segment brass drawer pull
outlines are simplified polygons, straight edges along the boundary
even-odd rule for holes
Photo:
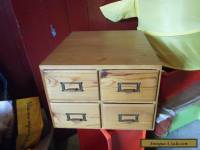
[[[67,119],[67,121],[87,121],[86,117],[86,113],[66,113]]]
[[[140,87],[141,83],[137,82],[132,83],[126,82],[122,82],[118,83],[118,84],[117,88],[118,86],[118,92],[128,92],[126,93],[135,92],[140,92]]]
[[[83,83],[81,82],[60,82],[63,93],[64,91],[73,92],[83,92],[84,91],[83,88]]]
[[[119,114],[118,117],[118,121],[121,122],[138,122],[139,120],[139,114]]]

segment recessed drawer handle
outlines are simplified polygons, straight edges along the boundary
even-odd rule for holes
[[[83,88],[83,83],[81,82],[60,82],[61,86],[63,92],[83,92],[84,91]]]
[[[121,122],[138,122],[139,120],[139,114],[119,114],[118,117],[118,121]]]
[[[67,121],[87,121],[86,117],[86,113],[66,113],[67,119]]]
[[[140,92],[140,87],[141,83],[137,82],[132,83],[126,82],[120,82],[117,84],[118,88],[118,92],[128,92],[126,93],[135,92]]]

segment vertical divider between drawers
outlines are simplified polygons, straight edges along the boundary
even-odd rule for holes
[[[101,94],[101,87],[100,83],[101,85],[100,80],[100,72],[101,71],[97,70],[97,76],[98,86],[99,98],[100,104],[99,102],[99,107],[100,121],[100,125],[102,129],[102,107]]]

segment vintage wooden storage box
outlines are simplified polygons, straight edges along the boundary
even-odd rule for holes
[[[44,86],[53,122],[55,128],[95,128],[118,129],[133,129],[150,130],[154,128],[155,119],[161,72],[161,64],[155,53],[142,32],[138,31],[89,31],[87,32],[74,32],[63,41],[41,64],[40,68]]]

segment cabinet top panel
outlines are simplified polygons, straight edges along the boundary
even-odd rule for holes
[[[130,30],[124,31],[93,31],[73,32],[65,39],[63,41],[45,60],[41,63],[40,68],[49,68],[53,66],[59,66],[59,65],[67,67],[74,66],[105,66],[109,65],[114,66],[124,66],[128,65],[133,66],[144,66],[140,68],[157,68],[161,67],[161,64],[153,49],[142,32]]]

